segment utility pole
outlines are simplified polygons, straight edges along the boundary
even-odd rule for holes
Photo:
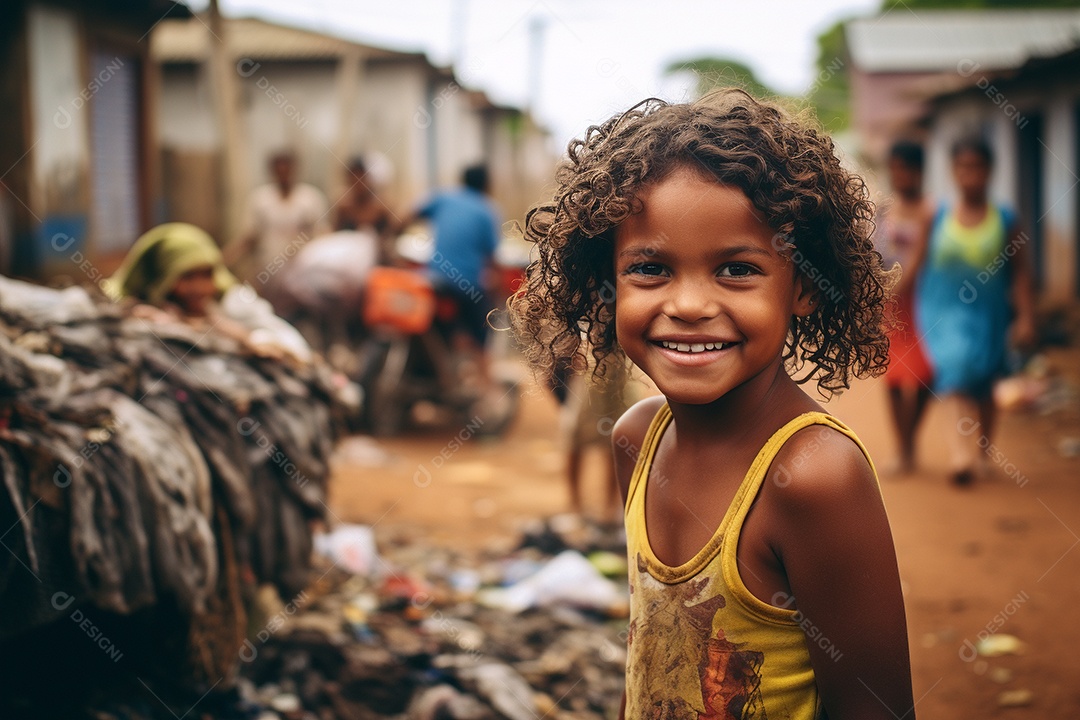
[[[237,88],[237,72],[229,49],[228,32],[220,12],[218,0],[209,0],[209,48],[208,67],[214,92],[216,114],[221,143],[220,150],[221,176],[224,180],[222,190],[222,235],[218,243],[225,245],[238,241],[243,230],[242,223],[243,213],[249,188],[247,168],[247,143],[241,126]]]
[[[344,43],[338,59],[335,74],[337,101],[339,105],[337,138],[334,146],[333,161],[329,163],[329,174],[326,187],[330,189],[335,198],[348,191],[352,181],[343,181],[345,166],[352,161],[352,136],[354,117],[354,112],[363,82],[364,68],[364,55],[355,43]]]

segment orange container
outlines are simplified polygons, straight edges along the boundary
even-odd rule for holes
[[[435,314],[435,294],[431,283],[421,272],[389,267],[377,267],[372,270],[367,279],[363,317],[365,324],[370,327],[388,327],[407,334],[422,334],[430,328]]]

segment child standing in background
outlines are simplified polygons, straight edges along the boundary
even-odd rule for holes
[[[882,372],[888,352],[882,323],[889,283],[869,237],[873,212],[862,180],[840,167],[830,140],[740,91],[722,91],[691,104],[673,105],[650,99],[571,142],[552,203],[530,211],[525,232],[539,252],[511,309],[533,362],[545,370],[564,357],[590,355],[602,380],[629,358],[654,382],[663,396],[642,400],[625,413],[613,430],[617,474],[625,501],[631,592],[625,718],[907,718],[913,711],[905,615],[892,537],[872,463],[857,437],[798,387],[812,379],[825,394],[848,387],[851,377]]]
[[[888,171],[893,194],[888,205],[880,211],[876,224],[875,243],[882,256],[884,267],[900,266],[902,274],[893,292],[893,326],[889,334],[889,367],[884,376],[888,390],[890,407],[898,448],[898,455],[895,470],[900,473],[912,473],[916,463],[915,438],[918,426],[931,393],[932,372],[922,347],[914,318],[914,286],[924,260],[934,211],[922,193],[924,154],[921,146],[902,140],[892,146],[889,154]]]
[[[567,465],[566,469],[571,512],[580,515],[585,515],[582,488],[582,478],[587,450],[593,448],[603,452],[603,476],[605,505],[600,516],[603,521],[621,522],[618,484],[613,459],[610,451],[611,433],[615,423],[634,401],[644,396],[624,371],[619,376],[597,381],[589,368],[573,373],[568,379],[566,401],[561,422],[567,450]]]
[[[1008,344],[1030,349],[1036,342],[1034,299],[1027,236],[1021,232],[1015,213],[991,201],[988,193],[994,155],[985,140],[965,137],[952,148],[952,170],[959,197],[954,206],[942,208],[935,217],[925,264],[918,288],[917,310],[935,377],[935,392],[942,395],[949,414],[947,436],[951,446],[952,484],[963,488],[973,485],[985,468],[984,448],[993,443],[996,420],[993,384],[1006,375]]]

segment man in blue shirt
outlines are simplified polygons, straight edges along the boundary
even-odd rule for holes
[[[500,226],[495,209],[488,198],[488,171],[484,165],[468,167],[463,174],[463,187],[457,190],[438,193],[417,211],[417,216],[427,219],[432,224],[434,235],[434,251],[427,268],[437,292],[449,295],[457,301],[459,322],[482,350],[486,341],[488,327],[487,316],[492,307],[486,291],[484,274],[491,264],[500,236]]]

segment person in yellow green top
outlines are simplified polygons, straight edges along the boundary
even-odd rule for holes
[[[874,211],[863,181],[840,166],[830,138],[739,90],[723,90],[687,105],[648,100],[601,124],[570,144],[553,201],[529,212],[525,236],[538,245],[523,288],[511,301],[512,316],[531,360],[546,373],[572,357],[590,357],[600,378],[617,376],[615,369],[630,360],[651,379],[662,395],[638,402],[620,417],[612,431],[617,477],[623,494],[631,596],[623,717],[631,720],[748,718],[893,720],[914,716],[905,613],[893,540],[873,463],[856,435],[799,387],[810,381],[824,395],[847,388],[853,377],[883,373],[889,356],[884,314],[894,278],[886,272],[870,238]]]
[[[990,447],[995,427],[994,382],[1005,374],[1009,339],[1022,348],[1035,344],[1034,303],[1027,236],[1020,231],[1015,214],[989,200],[987,191],[994,158],[991,149],[982,139],[962,139],[952,149],[953,176],[960,196],[956,205],[940,209],[934,221],[924,267],[917,288],[917,319],[934,372],[934,393],[948,405],[948,436],[951,442],[952,482],[960,487],[973,484],[981,470],[980,447]]]
[[[156,322],[183,322],[209,332],[214,331],[233,338],[256,354],[308,362],[312,357],[310,348],[298,331],[275,315],[271,307],[248,286],[240,283],[225,267],[221,252],[211,236],[196,226],[185,223],[167,223],[152,228],[138,239],[115,274],[104,282],[103,289],[113,300],[133,299],[132,315]]]

